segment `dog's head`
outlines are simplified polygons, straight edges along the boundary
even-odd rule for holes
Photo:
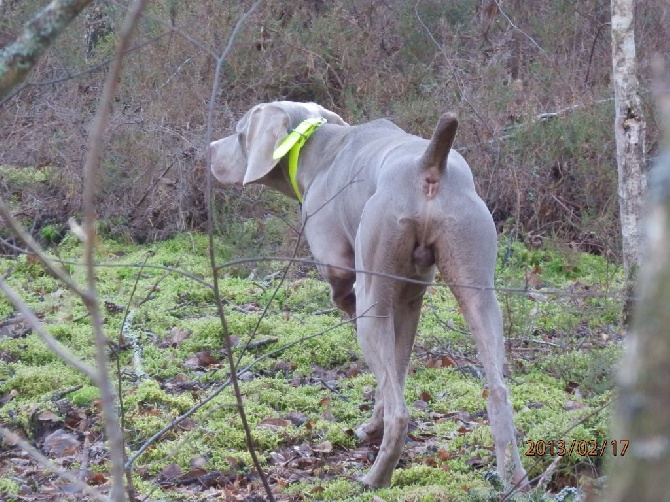
[[[245,184],[255,182],[268,175],[280,160],[273,159],[273,153],[292,128],[307,118],[324,118],[329,124],[348,125],[340,116],[314,103],[301,103],[286,101],[277,101],[257,105],[247,112],[237,124],[235,134],[211,143],[211,169],[217,180],[224,184]]]

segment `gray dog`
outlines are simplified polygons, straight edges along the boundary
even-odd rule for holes
[[[498,472],[515,483],[526,479],[517,448],[511,405],[503,378],[504,346],[501,312],[493,290],[496,253],[496,231],[489,211],[476,192],[471,171],[462,156],[451,149],[457,126],[456,117],[446,114],[440,120],[430,141],[408,134],[385,119],[351,127],[336,114],[313,103],[278,102],[256,105],[238,122],[235,134],[211,143],[212,174],[223,184],[263,183],[301,201],[305,235],[322,276],[330,283],[332,301],[353,319],[356,315],[357,337],[364,356],[377,381],[375,405],[370,422],[356,431],[360,440],[382,440],[378,456],[362,482],[373,487],[388,486],[403,448],[410,418],[403,395],[409,358],[415,337],[426,285],[396,279],[402,277],[422,282],[431,282],[437,266],[459,303],[474,336],[489,385],[487,409],[495,444]]]

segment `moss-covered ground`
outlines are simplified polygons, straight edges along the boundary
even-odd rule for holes
[[[222,269],[220,276],[227,321],[240,367],[255,363],[241,378],[241,392],[257,449],[278,500],[418,501],[499,500],[508,489],[489,474],[496,467],[485,405],[486,387],[472,337],[447,287],[431,286],[426,295],[405,394],[412,420],[406,447],[390,488],[365,492],[356,480],[372,462],[377,447],[357,444],[352,431],[372,413],[374,382],[358,350],[353,327],[331,308],[328,287],[308,268],[290,271],[280,287],[280,275],[263,272],[282,270],[283,264],[274,261],[254,271],[254,264]],[[564,249],[530,249],[501,238],[497,280],[506,329],[508,378],[523,462],[532,479],[545,472],[557,455],[549,455],[549,441],[611,441],[609,430],[614,369],[620,352],[619,302],[620,270],[603,258]],[[118,384],[128,456],[132,455],[156,432],[206,398],[229,379],[223,335],[210,284],[207,235],[185,234],[167,241],[143,246],[101,239],[97,249],[99,297],[103,305],[114,382]],[[83,464],[89,484],[105,484],[107,468],[97,388],[50,352],[5,297],[0,297],[0,423],[16,432],[76,475]],[[228,387],[153,443],[132,464],[135,489],[154,500],[260,500],[261,486],[252,466],[232,391]],[[78,356],[92,363],[94,344],[85,306],[28,255],[0,259],[0,276],[18,292],[56,338]],[[545,500],[569,486],[587,493],[597,492],[610,446],[602,455],[589,456],[583,448],[561,458],[544,485],[514,500]],[[0,499],[9,500],[36,495],[58,481],[7,442],[1,446]],[[70,233],[49,251],[75,279],[82,280],[81,244]],[[224,241],[217,242],[218,260],[223,263],[234,255]],[[525,456],[525,452],[539,441],[545,441],[546,455]],[[130,311],[132,321],[126,323],[130,336],[122,336],[123,319]],[[55,441],[54,434],[65,434],[68,440]],[[261,316],[278,286],[273,302]]]

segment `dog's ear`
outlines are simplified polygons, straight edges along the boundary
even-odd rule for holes
[[[340,125],[348,125],[339,115],[314,103],[300,103],[285,101],[278,101],[271,103],[259,104],[246,113],[236,126],[236,134],[211,143],[211,169],[217,180],[224,184],[245,184],[254,182],[267,175],[280,161],[273,159],[273,153],[289,132],[292,117],[294,125],[309,117],[323,117],[330,123]]]
[[[257,180],[268,174],[279,161],[272,158],[274,151],[284,137],[288,134],[289,116],[281,107],[273,104],[260,104],[251,109],[237,124],[235,134],[211,143],[211,166],[212,172],[218,181],[224,184],[246,184]]]
[[[326,119],[328,123],[346,126],[350,125],[342,119],[338,114],[327,109],[319,105],[315,105],[319,107],[319,115],[325,119]]]
[[[289,125],[289,116],[282,108],[273,104],[263,104],[257,106],[249,112],[237,127],[238,134],[244,137],[245,149],[247,156],[247,165],[243,180],[243,184],[251,183],[265,176],[274,168],[278,161],[273,158],[273,152],[288,133]]]
[[[246,155],[240,143],[240,137],[237,133],[214,142],[210,143],[211,165],[212,173],[219,182],[226,185],[241,185],[245,176],[247,162]]]

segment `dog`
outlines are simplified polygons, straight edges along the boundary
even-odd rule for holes
[[[493,289],[497,239],[494,223],[485,204],[476,192],[471,170],[462,156],[451,148],[459,122],[453,114],[443,114],[430,141],[410,134],[384,119],[350,127],[339,115],[316,104],[279,101],[255,105],[237,124],[235,133],[210,144],[211,171],[218,181],[227,185],[262,183],[300,201],[305,236],[321,274],[330,283],[332,302],[356,322],[357,338],[365,359],[378,382],[372,419],[356,431],[361,441],[382,440],[374,465],[360,481],[371,487],[388,487],[402,452],[410,418],[403,395],[408,364],[418,324],[423,295],[437,268],[456,298],[474,336],[488,382],[487,412],[494,437],[498,474],[517,484],[527,479],[517,447],[512,408],[503,378],[504,346],[502,314]]]

